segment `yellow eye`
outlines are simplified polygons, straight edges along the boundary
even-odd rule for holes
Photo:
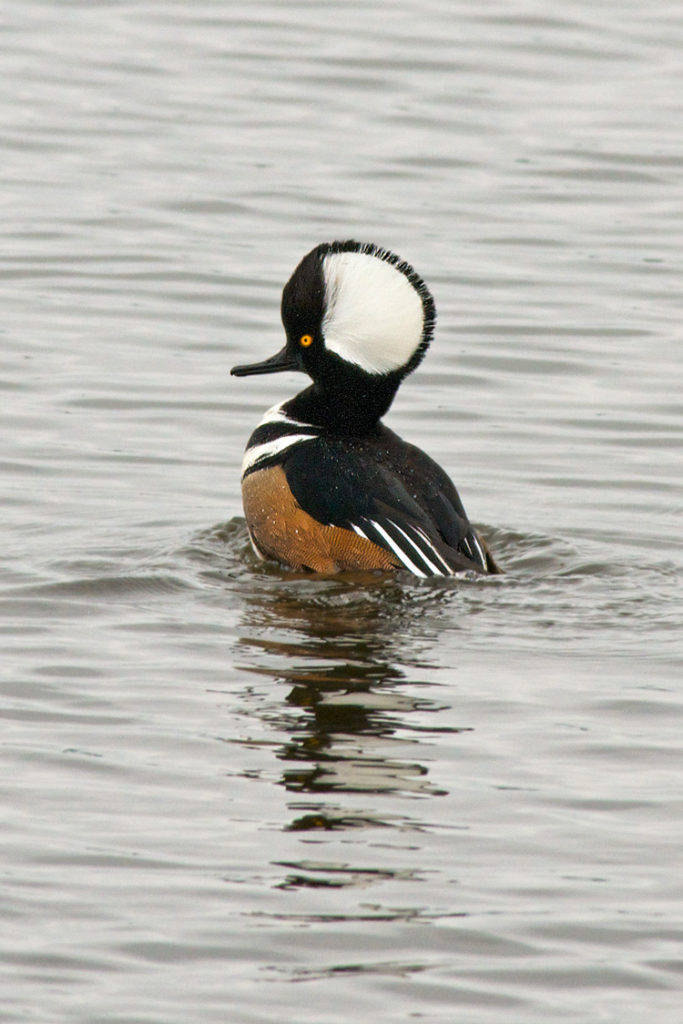
[[[300,337],[300,345],[306,348],[310,346],[313,342],[313,336],[309,334],[305,334]]]

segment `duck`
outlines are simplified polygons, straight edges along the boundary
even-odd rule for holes
[[[436,319],[435,302],[426,284],[411,265],[387,248],[349,240],[319,244],[303,257],[282,291],[281,315],[286,337],[285,347],[265,360],[232,367],[231,374],[238,377],[293,371],[306,373],[313,382],[292,398],[269,409],[253,431],[246,446],[241,473],[242,500],[250,542],[258,557],[293,569],[329,575],[349,571],[405,571],[419,578],[496,574],[499,569],[484,539],[471,524],[450,476],[426,452],[402,439],[382,422],[403,380],[420,365],[432,341]]]

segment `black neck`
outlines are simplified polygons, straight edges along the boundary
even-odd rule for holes
[[[397,373],[372,377],[359,371],[345,375],[342,379],[317,381],[286,403],[287,412],[295,419],[339,433],[361,436],[372,432],[381,418],[389,409],[401,380],[401,375]]]

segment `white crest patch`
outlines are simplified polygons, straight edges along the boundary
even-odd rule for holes
[[[422,341],[425,317],[421,297],[406,275],[389,262],[369,253],[354,251],[327,253],[322,262],[326,293],[326,309],[322,324],[326,348],[367,372],[381,374],[400,369],[408,362]]]

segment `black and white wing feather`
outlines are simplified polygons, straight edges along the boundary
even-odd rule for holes
[[[418,577],[449,576],[468,571],[484,573],[498,571],[483,543],[469,522],[454,486],[443,470],[419,449],[407,444],[386,428],[380,427],[374,436],[351,441],[347,438],[312,439],[309,443],[292,447],[282,462],[291,491],[301,508],[320,522],[349,529],[393,554],[404,568]]]
[[[405,521],[402,527],[387,516],[383,521],[361,517],[360,524],[350,523],[351,527],[357,534],[394,553],[404,568],[419,577],[454,575],[455,571],[435,546],[423,529],[411,522]]]

